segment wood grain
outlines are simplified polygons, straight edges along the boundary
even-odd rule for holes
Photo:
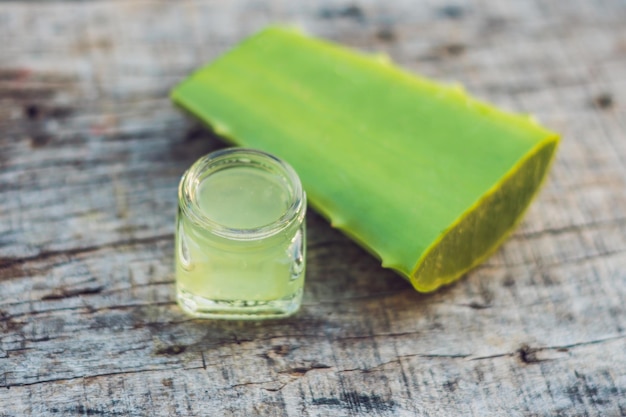
[[[548,0],[508,2],[485,0],[465,3],[438,1],[244,1],[130,1],[0,3],[0,349],[0,416],[186,416],[197,415],[358,416],[513,415],[536,416],[626,416],[626,91],[626,3],[620,0],[556,2]],[[463,83],[471,93],[512,111],[532,113],[549,127],[563,133],[563,141],[548,182],[519,229],[495,255],[456,284],[431,295],[421,295],[313,213],[308,216],[309,252],[305,301],[301,312],[291,319],[256,323],[204,321],[184,317],[174,301],[172,257],[176,187],[181,173],[198,157],[224,145],[217,138],[174,109],[166,96],[173,85],[193,70],[266,24],[278,21],[295,22],[310,32],[364,50],[385,52],[402,66],[440,80]]]

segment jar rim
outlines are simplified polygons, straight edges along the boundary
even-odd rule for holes
[[[299,178],[294,169],[285,161],[269,153],[257,149],[238,147],[231,147],[212,152],[198,159],[183,175],[180,181],[178,191],[179,207],[183,214],[198,226],[213,234],[225,238],[237,240],[256,240],[271,237],[283,231],[297,220],[301,222],[304,217],[306,209],[306,196]],[[288,206],[279,218],[270,223],[252,228],[236,228],[227,226],[210,218],[204,214],[195,196],[203,173],[220,167],[230,165],[234,166],[239,165],[244,166],[248,164],[259,169],[277,168],[280,173],[287,181],[287,187],[289,198]]]

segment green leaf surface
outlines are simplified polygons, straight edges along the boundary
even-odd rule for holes
[[[552,160],[559,136],[539,126],[531,117],[507,113],[468,97],[461,87],[442,85],[403,71],[379,56],[370,56],[304,35],[293,29],[271,27],[248,39],[226,54],[195,73],[175,88],[171,95],[174,101],[210,126],[227,140],[237,145],[261,149],[287,160],[300,175],[312,206],[348,235],[380,259],[385,267],[392,268],[410,280],[418,291],[431,291],[456,279],[495,250],[517,223],[538,189]]]

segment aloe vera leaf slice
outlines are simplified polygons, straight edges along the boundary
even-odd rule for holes
[[[263,149],[288,161],[298,172],[308,194],[310,203],[332,223],[380,259],[385,267],[393,268],[407,278],[418,291],[428,292],[457,279],[496,249],[519,221],[546,175],[560,138],[527,116],[511,114],[471,98],[461,88],[442,85],[406,72],[379,57],[364,55],[325,41],[306,36],[293,29],[271,27],[257,34],[179,84],[171,93],[174,101],[212,127],[227,140],[238,145]]]

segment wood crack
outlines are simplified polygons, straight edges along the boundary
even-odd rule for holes
[[[297,367],[291,368],[283,371],[279,371],[279,373],[284,374],[288,374],[292,376],[299,377],[306,375],[308,372],[316,370],[329,369],[333,367],[320,363],[314,363],[309,366]]]
[[[88,306],[67,307],[55,308],[44,310],[36,310],[10,315],[11,314],[0,315],[0,323],[6,321],[21,317],[33,316],[41,314],[54,313],[66,311],[79,311],[84,310],[84,312],[90,314],[110,310],[122,310],[138,308],[147,308],[157,306],[168,306],[175,305],[176,301],[165,301],[161,302],[153,302],[141,304],[112,305],[99,308]],[[191,318],[190,319],[177,321],[171,321],[166,324],[173,325],[193,321],[195,320]],[[28,300],[30,301],[11,304],[9,305],[17,305],[34,302],[38,300]],[[155,323],[148,323],[144,325],[157,324]],[[1,306],[5,308],[7,306]]]
[[[235,384],[222,388],[227,390],[230,389],[248,386],[261,385],[267,384],[270,383],[276,383],[279,381],[273,380],[268,380],[264,381],[252,381],[243,383]]]
[[[586,223],[576,224],[555,228],[550,228],[531,232],[523,233],[524,232],[517,233],[512,237],[513,239],[522,238],[528,238],[530,239],[548,235],[556,236],[567,233],[580,232],[594,228],[622,226],[626,226],[626,218],[616,218],[611,220],[594,221]]]
[[[105,249],[114,249],[123,246],[132,246],[156,243],[161,241],[173,239],[173,233],[157,235],[143,238],[136,238],[117,241],[96,245],[62,250],[42,251],[36,255],[18,258],[0,258],[0,270],[12,268],[16,266],[20,266],[30,262],[37,262],[56,257],[64,256],[68,257],[97,251]]]
[[[338,372],[342,373],[349,372],[356,372],[369,373],[378,371],[382,368],[388,365],[394,364],[398,364],[403,359],[418,357],[420,358],[435,359],[441,358],[442,359],[464,359],[469,357],[469,354],[425,354],[418,353],[414,354],[401,355],[392,360],[380,363],[379,364],[369,368],[350,368],[338,370]]]
[[[87,288],[71,289],[63,289],[59,291],[43,296],[40,300],[58,300],[68,298],[76,297],[84,295],[95,295],[101,293],[105,286],[98,286],[96,287]]]
[[[616,250],[608,250],[570,258],[566,258],[558,261],[545,263],[541,262],[538,262],[534,265],[540,268],[554,268],[566,265],[575,265],[582,264],[589,261],[593,261],[601,259],[608,258],[626,253],[626,249],[620,249]],[[479,265],[474,268],[474,271],[485,269],[490,270],[495,269],[518,268],[528,268],[529,266],[528,262],[521,262],[517,263],[510,263],[492,264],[486,263]]]
[[[104,377],[128,375],[142,373],[169,371],[178,368],[166,367],[156,369],[141,369],[125,371],[112,372],[97,374],[74,376],[76,377],[58,378],[52,378],[44,380],[40,380],[31,382],[11,383],[6,383],[6,374],[5,377],[4,384],[0,383],[0,388],[5,388],[9,389],[15,387],[21,387],[30,386],[48,383],[67,382],[79,379],[91,379]],[[203,369],[201,365],[197,367],[181,368],[187,371],[192,370]]]
[[[574,343],[565,345],[532,347],[524,343],[520,348],[513,352],[497,353],[490,355],[472,357],[469,354],[467,359],[473,361],[499,358],[504,357],[510,357],[518,355],[521,361],[528,364],[531,363],[537,363],[546,361],[551,359],[540,359],[536,357],[536,352],[547,351],[553,351],[566,352],[570,349],[578,347],[599,344],[612,341],[626,338],[626,335],[619,335],[609,337]]]
[[[572,348],[583,346],[592,345],[626,338],[626,335],[620,335],[588,341],[558,346],[532,347],[527,344],[523,344],[520,348],[512,352],[498,353],[490,355],[480,356],[476,356],[461,353],[455,354],[425,354],[421,353],[402,355],[392,360],[384,362],[369,368],[350,368],[337,370],[338,373],[353,372],[358,372],[367,373],[374,372],[388,365],[398,363],[403,359],[411,358],[444,359],[463,359],[471,361],[486,360],[507,357],[511,357],[518,356],[521,362],[528,364],[533,364],[553,360],[551,359],[544,359],[538,358],[536,354],[541,351],[552,350],[564,352]]]

